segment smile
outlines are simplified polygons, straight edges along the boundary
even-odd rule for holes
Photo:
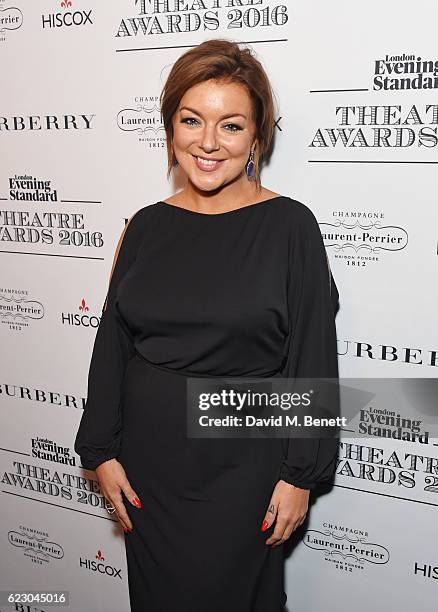
[[[198,168],[204,171],[210,172],[215,170],[222,165],[225,160],[221,160],[207,159],[197,156],[192,155],[193,158]]]

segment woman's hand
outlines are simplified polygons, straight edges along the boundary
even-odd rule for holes
[[[122,465],[118,460],[114,458],[100,464],[95,470],[95,472],[98,478],[101,490],[104,496],[111,504],[115,508],[115,512],[122,526],[125,531],[132,531],[133,527],[125,508],[121,492],[123,492],[132,505],[137,508],[141,508],[141,503],[136,493],[131,486],[128,480],[124,469]]]
[[[261,530],[265,531],[276,521],[275,529],[270,537],[266,540],[266,544],[273,544],[273,548],[284,543],[288,539],[295,529],[303,523],[307,515],[309,495],[310,491],[307,489],[302,489],[288,483],[283,480],[279,480],[275,487],[262,524]]]

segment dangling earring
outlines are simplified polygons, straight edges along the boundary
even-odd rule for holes
[[[254,177],[254,167],[255,169],[254,160],[254,149],[251,150],[251,151],[249,160],[246,166],[246,173],[249,180],[253,179]]]
[[[174,167],[178,165],[178,160],[176,158],[174,151],[173,152],[173,159],[172,166]]]

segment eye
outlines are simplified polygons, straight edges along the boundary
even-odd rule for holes
[[[193,121],[198,121],[195,118],[191,117],[186,117],[181,120],[181,123],[185,123],[189,125],[193,125],[192,123],[188,123],[188,122]]]
[[[229,126],[233,128],[233,129],[227,131],[236,132],[242,130],[242,129],[239,125],[231,123],[228,124],[223,127],[227,127]]]

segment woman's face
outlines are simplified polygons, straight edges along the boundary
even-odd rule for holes
[[[252,146],[255,142],[255,125],[251,100],[245,86],[235,83],[228,83],[212,79],[198,84],[189,89],[182,98],[173,119],[174,141],[174,152],[180,166],[186,173],[189,179],[198,189],[209,191],[220,188],[243,174]],[[202,160],[213,160],[208,163]]]

